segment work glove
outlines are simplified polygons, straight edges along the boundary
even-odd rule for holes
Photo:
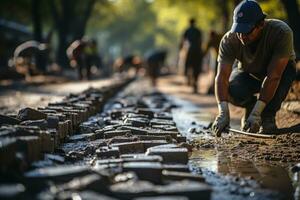
[[[260,100],[258,100],[255,105],[250,114],[244,125],[244,127],[242,127],[243,131],[251,132],[252,133],[256,133],[258,132],[261,125],[261,114],[264,109],[266,105],[266,103]]]
[[[223,101],[219,103],[218,104],[219,114],[216,118],[212,126],[212,130],[218,138],[219,137],[220,137],[222,132],[225,131],[226,128],[229,127],[230,117],[228,103],[229,102]]]

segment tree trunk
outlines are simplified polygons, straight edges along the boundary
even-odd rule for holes
[[[60,0],[61,13],[59,13],[57,8],[53,0],[49,0],[52,12],[52,15],[55,22],[56,28],[58,32],[59,42],[58,47],[57,56],[56,56],[58,64],[64,67],[69,65],[68,59],[66,53],[67,48],[70,43],[77,39],[81,39],[85,33],[86,25],[92,11],[93,7],[95,3],[95,0],[84,1],[68,0]],[[76,6],[84,6],[85,8],[83,12],[81,13],[76,12]]]
[[[62,10],[62,13],[59,13],[54,1],[52,0],[49,1],[50,5],[53,19],[54,19],[56,29],[58,33],[58,48],[56,54],[56,60],[59,65],[64,68],[65,67],[69,66],[68,57],[67,59],[66,50],[68,45],[67,42],[67,37],[69,26],[69,17],[70,9],[68,8],[69,0],[62,0],[60,1]]]
[[[299,21],[298,21],[300,17],[297,0],[281,0],[281,2],[283,5],[287,14],[288,18],[289,24],[294,33],[294,44],[297,57],[299,60],[300,54],[300,25]]]
[[[34,40],[38,41],[39,42],[43,42],[42,29],[41,17],[40,10],[42,8],[40,8],[42,0],[32,0],[32,12],[33,30],[33,34]],[[35,55],[36,62],[36,66],[38,70],[45,71],[46,69],[46,59],[43,55],[39,53],[40,54]]]

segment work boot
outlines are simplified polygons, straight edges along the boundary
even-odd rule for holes
[[[262,119],[262,123],[260,128],[259,133],[266,134],[271,134],[278,129],[276,123],[275,116],[270,116],[268,117],[263,117]]]

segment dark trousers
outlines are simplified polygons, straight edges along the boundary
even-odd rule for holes
[[[229,85],[229,91],[230,99],[231,103],[237,106],[248,108],[253,106],[257,100],[257,98],[254,94],[259,92],[261,88],[262,82],[256,79],[247,73],[237,69],[235,66],[230,76]],[[281,108],[281,104],[286,97],[293,81],[295,80],[296,74],[295,61],[289,61],[284,72],[282,76],[278,87],[273,98],[267,105],[262,114],[262,117],[268,117],[275,116],[276,112]]]

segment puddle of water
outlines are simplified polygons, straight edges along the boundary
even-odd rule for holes
[[[228,152],[219,151],[214,148],[202,149],[198,150],[194,150],[190,158],[190,163],[194,166],[214,172],[225,176],[227,175],[254,180],[259,184],[261,188],[265,188],[279,192],[284,195],[287,199],[293,199],[294,190],[291,178],[288,173],[287,170],[279,166],[271,166],[266,163],[259,163],[252,160],[243,160],[230,156]],[[180,132],[187,136],[188,139],[192,140],[200,137],[203,140],[208,139],[212,140],[214,139],[212,135],[204,134],[197,135],[189,133],[188,131],[191,127],[206,126],[213,120],[212,116],[208,113],[201,113],[201,108],[183,100],[179,100],[172,97],[173,102],[174,102],[181,107],[173,110],[174,121],[175,121]]]

